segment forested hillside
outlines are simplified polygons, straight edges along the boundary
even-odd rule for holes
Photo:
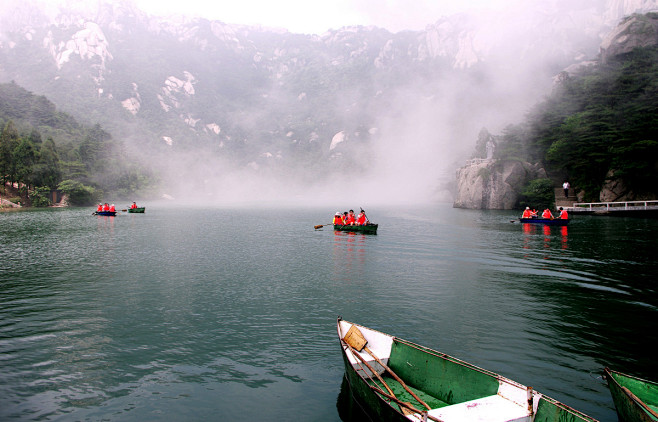
[[[98,125],[91,127],[83,126],[69,115],[61,112],[45,97],[34,95],[14,83],[0,84],[0,177],[3,182],[3,194],[11,186],[18,187],[21,202],[32,206],[48,206],[53,198],[51,191],[60,190],[67,194],[72,205],[87,205],[105,197],[115,198],[132,197],[147,189],[155,177],[127,155],[121,142],[115,140]]]
[[[546,168],[557,180],[568,179],[586,201],[599,201],[603,186],[612,184],[616,186],[617,198],[605,198],[618,200],[653,199],[658,195],[658,47],[635,48],[629,53],[616,56],[589,68],[577,77],[563,74],[560,82],[550,96],[533,108],[523,123],[508,126],[498,139],[496,158],[543,162]]]

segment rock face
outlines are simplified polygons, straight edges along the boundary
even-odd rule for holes
[[[601,60],[605,63],[613,57],[627,53],[638,47],[648,47],[658,44],[658,13],[649,13],[645,15],[636,14],[627,18],[604,38],[601,44]]]
[[[457,192],[453,207],[457,208],[480,209],[513,209],[518,200],[519,193],[525,184],[530,180],[547,177],[544,169],[537,164],[533,165],[529,163],[516,161],[484,160],[474,160],[457,171]]]

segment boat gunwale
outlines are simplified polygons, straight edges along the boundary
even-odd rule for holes
[[[612,396],[615,407],[620,418],[622,417],[618,407],[617,408],[616,396],[611,387],[611,382],[614,389],[638,408],[646,415],[653,420],[658,420],[658,413],[651,408],[643,399],[639,397],[629,388],[621,384],[615,376],[616,375],[645,384],[648,384],[654,387],[658,387],[658,382],[653,381],[635,376],[611,369],[607,367],[604,370],[604,374],[608,382],[608,388]]]

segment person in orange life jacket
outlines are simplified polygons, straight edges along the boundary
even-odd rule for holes
[[[550,210],[549,209],[545,209],[542,214],[542,218],[547,219],[552,219],[554,218]]]
[[[355,217],[354,212],[353,210],[350,210],[345,222],[346,225],[355,225],[356,221]]]
[[[114,204],[111,204],[109,208],[110,213],[111,212],[115,212],[116,211],[115,206]]]
[[[367,222],[367,218],[364,210],[361,210],[360,214],[357,216],[356,223],[358,225],[365,225]]]
[[[527,208],[523,211],[522,218],[532,218],[532,212],[529,207],[525,207]]]
[[[344,223],[342,215],[340,212],[336,212],[336,213],[333,220],[333,224],[336,225],[343,225]]]
[[[136,204],[136,202],[133,202],[131,206],[130,207],[131,209],[135,209],[138,208]]]
[[[561,207],[559,208],[560,212],[560,213],[558,218],[563,219],[568,219],[568,215],[566,211]]]
[[[99,203],[97,208],[97,212],[99,212],[103,211],[103,205],[100,203]]]
[[[538,211],[535,209],[533,209],[531,213],[531,217],[533,218],[537,218],[538,216]]]
[[[103,211],[109,211],[109,204],[107,203],[106,202],[103,206]]]

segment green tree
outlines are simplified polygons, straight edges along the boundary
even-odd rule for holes
[[[13,152],[13,156],[15,167],[16,181],[25,185],[29,188],[33,183],[33,168],[37,158],[37,153],[33,144],[28,139],[21,139]]]
[[[46,207],[52,204],[50,197],[51,191],[48,187],[36,187],[32,192],[30,196],[30,202],[31,206],[38,207]]]
[[[56,189],[62,177],[62,173],[60,167],[60,161],[56,146],[52,138],[48,138],[41,147],[39,159],[34,168],[34,174],[33,174],[35,186],[46,186],[53,190]]]
[[[524,188],[520,195],[519,204],[522,208],[528,207],[540,209],[543,208],[553,208],[555,196],[554,193],[553,182],[549,179],[536,179],[530,181]]]
[[[7,122],[0,134],[0,176],[2,179],[4,185],[7,181],[12,182],[16,180],[16,168],[14,158],[14,152],[19,142],[19,134],[12,120]]]
[[[102,195],[93,187],[84,185],[78,181],[72,180],[64,180],[59,184],[58,189],[68,196],[68,200],[71,205],[77,205],[82,206],[91,205],[98,201],[98,198]]]

